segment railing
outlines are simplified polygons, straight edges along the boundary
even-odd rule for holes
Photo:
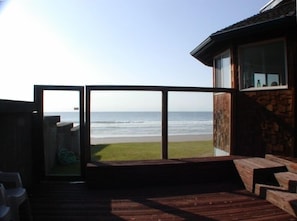
[[[234,89],[220,88],[196,87],[186,87],[164,86],[107,86],[91,85],[86,87],[86,139],[87,143],[86,148],[87,146],[86,154],[87,158],[90,157],[90,149],[91,144],[90,139],[90,128],[91,122],[90,124],[91,104],[91,92],[94,91],[158,91],[162,93],[162,133],[161,131],[162,137],[162,159],[168,159],[168,92],[197,92],[220,93],[229,93],[233,95],[235,91]],[[90,161],[90,158],[85,160]]]

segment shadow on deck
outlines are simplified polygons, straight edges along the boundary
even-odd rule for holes
[[[174,185],[182,185],[215,182],[223,182],[228,181],[236,183],[241,183],[241,180],[235,167],[233,161],[235,159],[240,159],[243,157],[235,156],[228,156],[224,157],[216,157],[194,158],[180,159],[158,160],[131,161],[93,162],[87,164],[86,173],[86,182],[90,188],[108,188],[112,187],[116,188],[121,187],[134,187]]]
[[[230,167],[234,157],[216,158],[190,159],[179,162],[177,160],[165,162],[136,162],[106,163],[102,165],[89,165],[93,171],[87,175],[94,175],[99,166],[100,171],[106,167],[105,174],[100,179],[96,179],[94,183],[81,183],[45,182],[38,185],[29,191],[33,217],[35,221],[60,220],[102,220],[106,221],[115,220],[163,220],[203,220],[207,221],[224,220],[296,220],[295,218],[266,201],[247,191],[242,184],[238,174],[234,172],[234,166]],[[169,173],[164,179],[161,175],[165,172]],[[161,178],[158,182],[151,180]],[[189,172],[187,168],[197,173]],[[200,176],[200,179],[190,176]],[[107,177],[108,182],[103,181]],[[222,171],[227,174],[221,175]],[[103,184],[97,183],[101,180]]]

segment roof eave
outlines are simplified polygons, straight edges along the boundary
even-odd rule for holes
[[[212,59],[210,61],[211,52],[213,52],[215,47],[219,44],[221,45],[228,40],[230,40],[253,34],[262,32],[272,28],[274,29],[279,28],[284,28],[284,23],[292,24],[290,23],[295,21],[294,25],[296,25],[296,21],[295,16],[286,16],[279,18],[261,23],[257,23],[250,25],[220,32],[217,32],[211,35],[200,44],[192,51],[190,53],[191,55],[204,64],[208,66],[213,66]]]
[[[204,51],[208,49],[213,45],[214,41],[212,38],[212,36],[210,36],[207,38],[193,50],[190,53],[191,55],[203,63],[208,66],[212,66],[210,65],[202,59],[199,59],[201,54],[203,54]]]
[[[265,11],[269,10],[275,7],[283,1],[284,0],[271,0],[260,9],[260,13],[264,12]]]

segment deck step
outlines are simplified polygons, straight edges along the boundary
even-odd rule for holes
[[[290,192],[295,193],[297,192],[297,175],[296,173],[288,172],[278,172],[280,173],[275,173],[275,176],[277,180],[279,183],[279,185],[283,187]]]
[[[276,190],[267,190],[266,196],[266,200],[285,211],[294,216],[297,217],[297,195],[296,193],[292,193]]]
[[[255,187],[254,193],[258,196],[264,199],[266,199],[266,194],[268,190],[273,190],[286,191],[286,189],[284,187],[280,186],[276,186],[272,185],[262,184],[257,183],[256,182]]]
[[[296,158],[291,158],[282,156],[278,156],[270,154],[266,154],[265,157],[266,159],[276,162],[284,164],[290,172],[295,173],[297,174],[297,162]]]
[[[283,164],[277,162],[271,161],[267,159],[258,157],[251,157],[253,158],[238,159],[234,160],[234,163],[237,170],[244,184],[246,189],[251,192],[254,192],[256,183],[260,183],[264,184],[273,185],[277,186],[278,184],[277,180],[275,178],[274,173],[282,172],[286,172],[287,170],[286,166]]]
[[[90,188],[129,188],[150,186],[190,184],[209,182],[221,182],[229,180],[242,186],[241,180],[234,165],[233,160],[240,158],[236,156],[225,156],[223,157],[215,157],[195,158],[179,159],[157,160],[122,161],[96,162],[88,163],[86,169],[86,182]]]

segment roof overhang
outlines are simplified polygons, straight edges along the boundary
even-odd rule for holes
[[[273,8],[283,1],[284,0],[270,0],[268,3],[263,6],[260,10],[260,12],[263,12],[269,10]]]
[[[283,17],[268,21],[245,26],[224,31],[220,31],[215,33],[211,35],[195,48],[195,49],[189,53],[204,64],[208,66],[213,66],[213,58],[220,52],[227,49],[232,44],[235,42],[241,42],[245,40],[259,38],[260,35],[263,38],[270,38],[274,35],[275,36],[280,34],[284,35],[284,31],[290,30],[290,28],[296,28],[296,20],[295,16],[283,16]]]

